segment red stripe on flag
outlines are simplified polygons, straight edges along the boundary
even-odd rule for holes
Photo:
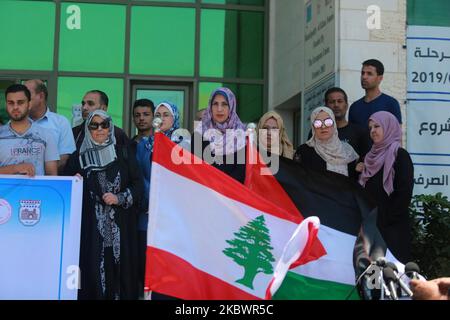
[[[217,192],[229,198],[247,205],[264,212],[285,220],[288,220],[297,224],[301,222],[303,218],[297,214],[285,210],[274,203],[267,200],[262,196],[252,191],[224,173],[203,161],[194,155],[178,146],[161,133],[156,133],[155,136],[152,160],[167,169],[186,178],[196,182]],[[174,150],[179,150],[179,152],[171,155]],[[180,149],[173,149],[176,145]],[[172,160],[177,160],[177,164]]]
[[[269,201],[276,204],[294,216],[299,216],[302,222],[304,218],[289,196],[274,176],[270,174],[261,175],[261,172],[269,170],[263,160],[261,156],[254,145],[247,143],[247,151],[246,172],[245,185],[250,189],[260,195],[262,195]],[[317,259],[326,254],[326,251],[318,238],[315,237],[310,239],[304,252],[297,261],[292,264],[290,268],[294,268],[298,266]],[[253,157],[253,164],[249,159],[251,154]],[[317,229],[315,233],[317,234]]]
[[[186,261],[166,251],[158,249],[154,247],[147,247],[145,286],[152,291],[186,300],[252,300],[261,299],[196,268]]]

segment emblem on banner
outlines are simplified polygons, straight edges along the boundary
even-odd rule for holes
[[[41,216],[40,209],[41,201],[39,200],[20,200],[19,217],[20,222],[24,225],[27,226],[32,226],[36,225],[39,221]]]
[[[5,224],[10,219],[12,210],[10,204],[5,200],[0,198],[0,225],[3,224]]]

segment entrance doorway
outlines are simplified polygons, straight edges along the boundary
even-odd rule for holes
[[[189,129],[193,128],[191,123],[193,118],[192,84],[188,83],[169,83],[142,82],[132,84],[132,96],[131,107],[135,100],[142,99],[149,99],[154,102],[155,107],[163,101],[168,101],[175,104],[178,108],[180,115],[180,127]],[[132,110],[130,110],[130,120],[131,136],[135,136],[136,130],[133,120]]]

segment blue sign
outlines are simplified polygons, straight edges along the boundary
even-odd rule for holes
[[[0,181],[0,299],[44,299],[55,300],[77,299],[79,272],[78,266],[81,219],[82,189],[82,180],[74,177],[37,177],[33,178],[2,175]]]

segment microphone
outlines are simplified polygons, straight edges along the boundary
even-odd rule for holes
[[[386,265],[387,268],[391,268],[393,272],[395,279],[395,280],[400,286],[403,291],[410,297],[414,296],[408,285],[406,285],[398,274],[398,270],[397,266],[393,263],[391,262],[387,262]]]
[[[372,260],[365,270],[360,274],[356,281],[356,283],[354,289],[357,288],[360,295],[364,300],[371,300],[374,298],[373,294],[373,290],[372,285],[368,282],[370,282],[368,277],[367,274],[370,271],[374,271],[374,267],[376,266],[380,268],[381,269],[385,266],[386,262],[386,261],[385,257],[379,257],[375,260]],[[350,293],[348,297],[349,297],[351,293]]]
[[[398,300],[398,298],[395,286],[395,282],[396,278],[393,269],[389,267],[385,267],[383,270],[383,278],[388,285],[389,290],[391,297],[392,300]]]
[[[411,274],[410,278],[413,279],[419,280],[420,279],[418,275],[420,271],[420,269],[418,265],[414,262],[407,262],[405,266],[405,274]]]
[[[385,267],[387,262],[385,258],[386,257],[378,257],[375,262],[371,262],[378,266],[383,267]]]

